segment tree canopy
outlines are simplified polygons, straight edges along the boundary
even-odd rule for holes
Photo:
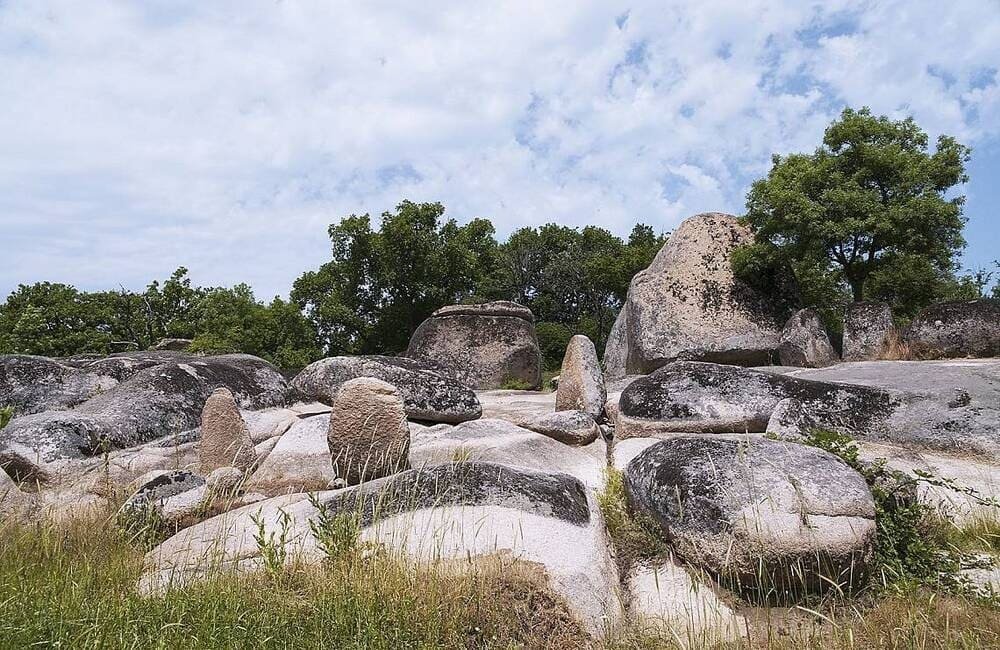
[[[801,280],[824,280],[828,285],[821,294],[845,285],[852,300],[887,299],[906,313],[962,288],[956,285],[954,260],[965,244],[962,234],[964,196],[953,194],[953,188],[967,180],[965,169],[970,150],[948,135],[938,137],[934,152],[929,151],[928,136],[911,118],[896,121],[861,110],[846,109],[826,130],[821,146],[810,154],[775,155],[767,177],[754,182],[748,194],[745,220],[756,233],[757,243],[738,252],[734,259],[735,270],[746,278],[773,264],[791,264]],[[805,287],[806,295],[816,287]]]

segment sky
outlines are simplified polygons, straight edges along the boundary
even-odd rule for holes
[[[801,1],[662,2],[344,2],[296,0],[86,0],[0,0],[0,297],[22,283],[49,280],[88,290],[141,287],[183,265],[199,285],[251,284],[260,299],[286,294],[295,278],[330,258],[326,227],[351,213],[379,215],[404,199],[442,202],[457,221],[487,216],[503,237],[519,227],[546,224],[599,225],[625,236],[637,220],[668,232],[687,216],[711,210],[742,214],[748,184],[768,171],[772,154],[814,150],[826,125],[846,106],[868,106],[895,119],[912,115],[933,138],[946,132],[973,148],[967,195],[966,269],[988,266],[1000,251],[1000,0]]]

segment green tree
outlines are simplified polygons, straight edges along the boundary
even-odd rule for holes
[[[925,271],[930,268],[943,275],[952,273],[954,257],[964,247],[962,207],[965,197],[948,194],[955,185],[966,181],[965,167],[970,151],[950,136],[939,136],[934,153],[928,150],[928,135],[911,119],[896,121],[872,115],[868,108],[856,111],[848,108],[826,130],[822,145],[814,153],[774,156],[769,176],[753,183],[747,198],[746,221],[756,233],[757,243],[734,256],[734,266],[739,274],[749,279],[763,268],[777,263],[814,265],[820,274],[839,274],[854,301],[866,299],[869,281],[876,276],[880,292],[884,293],[894,265],[915,268],[918,258]]]

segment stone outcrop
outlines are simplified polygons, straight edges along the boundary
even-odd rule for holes
[[[563,473],[534,471],[490,463],[449,463],[407,471],[351,488],[315,493],[314,502],[332,516],[342,513],[356,514],[361,528],[359,544],[380,544],[406,552],[418,560],[443,561],[461,559],[463,565],[479,556],[502,556],[543,566],[553,589],[566,600],[572,612],[594,633],[599,633],[621,606],[616,599],[618,580],[598,515],[591,509],[586,489],[577,479]],[[280,532],[284,524],[286,557],[291,562],[319,562],[325,557],[308,524],[319,514],[306,493],[278,497],[228,512],[181,531],[146,555],[146,571],[139,583],[141,592],[158,592],[213,575],[213,571],[252,570],[260,565],[260,551],[254,539],[260,521],[266,535]]]
[[[600,428],[590,414],[580,410],[563,410],[536,417],[524,423],[523,427],[547,436],[565,444],[580,446],[590,444],[600,436]]]
[[[883,352],[887,341],[893,329],[892,313],[889,304],[876,302],[855,302],[848,306],[844,319],[843,348],[842,356],[844,361],[868,361],[878,359]]]
[[[803,309],[792,315],[782,329],[779,341],[779,357],[781,365],[800,367],[824,367],[837,362],[839,358],[817,313],[810,309]]]
[[[329,489],[336,477],[333,470],[328,435],[330,428],[330,416],[318,415],[299,420],[282,434],[247,482],[247,489],[262,492],[269,495]]]
[[[99,455],[107,451],[135,446],[160,438],[197,428],[200,424],[202,409],[211,392],[220,387],[229,388],[241,408],[257,409],[286,404],[291,393],[290,386],[278,370],[263,360],[249,355],[224,355],[181,362],[168,362],[140,371],[125,381],[67,411],[49,411],[16,418],[0,432],[0,465],[24,477],[45,480],[48,464]]]
[[[626,374],[646,374],[675,359],[690,359],[742,365],[764,365],[776,359],[780,332],[795,300],[791,272],[774,279],[775,290],[767,296],[734,277],[730,257],[735,248],[754,242],[752,233],[733,216],[719,213],[705,213],[688,218],[671,235],[650,266],[632,279],[625,305],[610,338],[606,355],[609,376],[616,377]],[[626,363],[623,372],[619,362],[623,357]]]
[[[541,359],[531,311],[515,303],[501,301],[476,305],[455,305],[441,308],[421,324],[411,338],[407,352],[408,357],[437,363],[447,368],[465,385],[478,390],[499,388],[510,382],[519,382],[529,388],[539,388],[541,381]]]
[[[348,380],[360,377],[370,377],[384,381],[396,387],[402,396],[407,416],[412,419],[433,422],[456,423],[479,418],[483,411],[473,391],[448,376],[449,370],[431,362],[401,357],[373,356],[338,356],[324,359],[310,364],[293,379],[292,384],[303,396],[332,405],[341,386]]]
[[[216,469],[232,466],[245,473],[251,469],[256,461],[256,454],[247,426],[242,417],[231,392],[226,388],[217,388],[209,397],[202,411],[201,436],[199,447],[200,471],[206,476]]]
[[[389,475],[407,468],[410,437],[403,402],[395,387],[377,379],[364,377],[346,381],[341,387],[332,406],[328,436],[334,474],[351,485]]]
[[[27,415],[52,409],[59,410],[71,408],[113,386],[116,382],[106,380],[94,373],[87,372],[58,361],[44,357],[25,355],[0,355],[0,405],[12,407],[16,415]]]
[[[188,471],[169,471],[164,470],[151,472],[136,481],[137,489],[126,499],[119,512],[119,516],[140,526],[153,523],[152,516],[167,522],[177,521],[187,516],[193,515],[204,502],[208,494],[205,479]]]
[[[632,506],[655,521],[678,554],[688,562],[705,569],[740,591],[780,598],[797,594],[830,590],[833,583],[843,588],[862,586],[873,551],[875,537],[874,500],[863,478],[834,455],[817,448],[756,438],[738,440],[694,435],[676,437],[652,445],[628,463],[625,474],[626,488]]]
[[[603,375],[594,344],[589,338],[583,335],[575,335],[570,340],[562,364],[556,396],[556,411],[582,410],[595,419],[601,417],[607,397]]]
[[[921,311],[905,330],[904,339],[915,356],[952,357],[1000,357],[1000,299],[985,299],[943,303],[929,306]]]

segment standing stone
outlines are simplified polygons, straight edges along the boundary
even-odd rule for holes
[[[237,406],[232,392],[227,388],[219,388],[212,393],[206,402],[202,414],[202,432],[199,448],[200,469],[204,476],[221,467],[235,467],[246,474],[256,462],[256,455],[250,434]]]
[[[434,362],[449,369],[462,384],[477,390],[491,390],[515,383],[529,389],[538,389],[541,384],[541,356],[534,325],[534,318],[530,310],[513,302],[499,301],[475,305],[454,305],[441,308],[419,326],[411,338],[406,355],[411,358]]]
[[[347,381],[342,385],[332,406],[328,439],[335,475],[345,480],[350,485],[390,475],[408,468],[410,437],[402,398],[394,386],[377,379],[362,377]]]
[[[875,302],[856,302],[849,305],[844,318],[843,361],[865,361],[876,360],[882,354],[887,339],[893,328],[891,307],[887,303]]]
[[[776,356],[782,324],[786,321],[795,300],[794,279],[790,271],[783,271],[766,280],[776,289],[765,294],[735,277],[731,264],[733,250],[754,242],[753,233],[734,216],[720,213],[705,213],[688,218],[674,232],[646,270],[639,273],[632,279],[620,321],[621,330],[610,337],[607,353],[615,363],[611,377],[623,374],[647,374],[673,360],[684,359],[740,365],[769,365]],[[624,373],[618,367],[622,346],[627,350]]]
[[[575,335],[570,340],[563,360],[556,398],[556,411],[580,410],[585,412],[593,418],[600,418],[607,396],[604,380],[594,344],[589,338],[583,335]]]
[[[916,316],[907,329],[905,339],[913,352],[921,357],[1000,357],[1000,299],[978,299],[978,300],[942,303],[932,305],[924,309]]]
[[[780,336],[779,353],[781,365],[801,367],[824,367],[837,362],[838,358],[836,352],[830,342],[825,329],[817,313],[810,309],[802,309],[794,314],[786,323]]]
[[[623,307],[619,312],[608,336],[603,361],[605,375],[609,381],[619,379],[627,375],[626,362],[628,353],[627,330],[627,310]]]

